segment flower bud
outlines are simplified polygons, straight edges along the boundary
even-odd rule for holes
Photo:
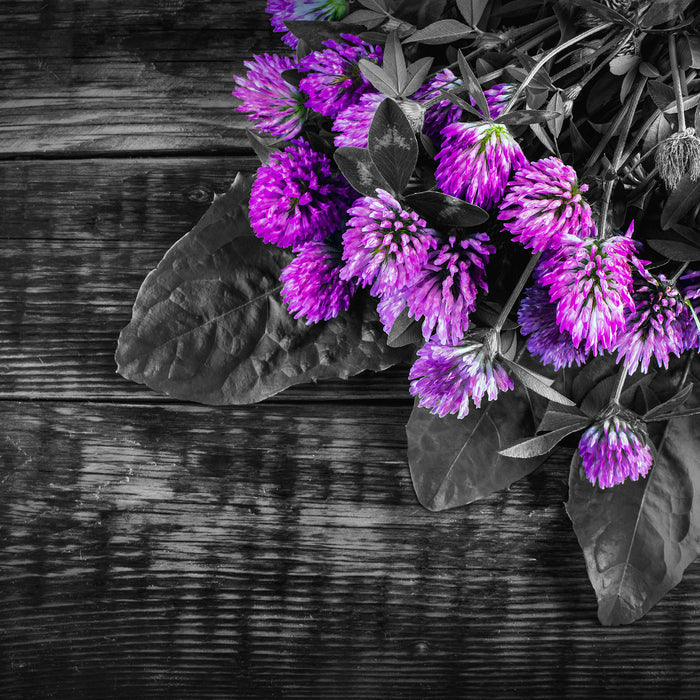
[[[697,136],[694,128],[688,128],[683,131],[674,134],[660,144],[656,154],[656,165],[663,180],[668,190],[675,190],[684,175],[688,174],[691,180],[696,181],[700,176],[700,140]]]

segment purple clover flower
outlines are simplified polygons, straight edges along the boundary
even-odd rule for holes
[[[493,330],[476,332],[468,335],[457,345],[444,345],[435,340],[430,341],[418,350],[418,358],[409,372],[410,394],[419,397],[419,405],[431,409],[431,413],[443,417],[448,414],[456,414],[459,419],[468,414],[471,400],[478,409],[485,394],[490,401],[496,399],[499,392],[513,389],[513,384],[505,369],[496,358],[497,337]]]
[[[280,275],[280,281],[284,284],[280,294],[288,306],[289,312],[296,318],[305,316],[307,325],[336,317],[342,311],[347,310],[356,288],[356,283],[351,280],[343,280],[340,276],[342,249],[326,239],[325,241],[314,241],[304,244],[299,250],[294,260],[283,269]]]
[[[634,305],[631,312],[628,316],[626,328],[621,332],[616,345],[618,352],[618,362],[622,361],[630,374],[633,374],[640,365],[643,372],[647,372],[652,355],[661,366],[668,368],[670,354],[680,355],[686,349],[686,324],[689,311],[683,302],[683,298],[674,285],[661,274],[656,277],[645,271],[636,278],[633,295]]]
[[[526,290],[520,305],[518,313],[518,319],[523,335],[527,335],[527,348],[532,355],[539,355],[544,364],[552,364],[555,369],[571,366],[574,362],[579,366],[587,360],[588,353],[574,345],[571,335],[558,327],[556,317],[556,307],[549,299],[549,294],[543,286],[536,284]]]
[[[457,344],[468,331],[470,314],[475,308],[478,290],[488,291],[485,269],[490,254],[495,253],[495,248],[488,244],[488,234],[478,233],[469,238],[458,241],[455,236],[450,236],[447,241],[439,243],[436,249],[430,252],[428,259],[415,278],[406,288],[384,296],[378,305],[379,316],[388,332],[403,309],[407,306],[409,315],[416,319],[423,318],[422,335],[427,341],[434,335],[441,344]]]
[[[300,89],[308,95],[306,105],[314,111],[333,118],[342,110],[356,103],[362,95],[373,90],[372,86],[360,71],[358,64],[362,58],[380,64],[382,57],[382,50],[380,46],[373,46],[353,35],[343,34],[344,43],[331,40],[323,42],[327,49],[314,52],[299,61],[301,70],[310,72],[300,81]]]
[[[495,118],[499,116],[507,103],[515,91],[517,85],[510,83],[498,84],[484,91],[484,93],[489,109],[491,118]]]
[[[463,112],[460,107],[446,99],[431,106],[425,111],[423,127],[423,132],[437,143],[440,139],[441,132],[447,125],[457,121]],[[450,69],[445,68],[434,76],[414,93],[413,99],[419,102],[426,102],[439,96],[441,89],[447,89],[453,85],[462,85],[462,80],[456,77]]]
[[[644,423],[630,412],[617,405],[613,405],[604,411],[592,426],[584,432],[579,443],[579,450],[586,475],[592,484],[604,488],[623,483],[628,478],[635,482],[640,477],[645,477],[651,468],[653,460]]]
[[[681,318],[683,323],[684,345],[684,350],[695,349],[700,350],[700,329],[696,320],[700,315],[700,271],[696,270],[692,270],[682,275],[678,283],[679,290],[685,298],[688,305],[684,314]]]
[[[348,212],[351,217],[343,237],[344,250],[343,257],[347,264],[341,271],[341,279],[359,278],[363,287],[373,282],[370,292],[376,296],[391,292],[412,283],[427,260],[429,250],[436,247],[436,235],[414,211],[404,209],[394,197],[383,189],[377,189],[375,197],[363,197],[357,200]]]
[[[268,0],[266,11],[271,15],[271,24],[276,32],[286,32],[282,37],[282,42],[295,49],[298,44],[298,39],[286,29],[284,22],[288,20],[313,21],[333,21],[343,19],[348,11],[348,0]]]
[[[325,155],[314,151],[306,141],[298,139],[281,152],[273,154],[267,164],[260,166],[251,193],[249,205],[251,225],[256,234],[266,242],[275,244],[281,247],[297,247],[307,242],[323,240],[326,236],[341,228],[347,209],[353,197],[352,191],[342,178],[331,173],[331,160]]]
[[[586,185],[578,185],[575,171],[557,158],[549,157],[523,166],[514,175],[506,190],[498,216],[515,240],[536,251],[559,248],[564,236],[571,235],[582,238],[595,236],[595,228],[590,207],[580,194],[588,189]]]
[[[333,131],[337,133],[334,138],[335,147],[350,146],[366,148],[368,144],[368,136],[371,123],[377,108],[386,97],[382,93],[370,92],[362,95],[357,103],[346,108],[339,113],[333,124]]]
[[[538,273],[539,283],[549,287],[550,300],[557,303],[556,318],[561,331],[569,333],[575,346],[579,347],[583,341],[585,353],[612,349],[620,332],[625,326],[625,310],[635,308],[631,297],[632,279],[630,268],[635,250],[635,242],[627,236],[618,235],[606,239],[566,237],[562,240],[559,250],[543,257]]]
[[[496,123],[471,123],[459,122],[448,125],[442,130],[443,140],[437,158],[436,181],[441,190],[453,196],[462,198],[475,205],[490,208],[501,199],[513,169],[517,169],[527,162],[525,156],[505,125]]]
[[[248,70],[245,78],[234,76],[237,86],[232,94],[243,103],[236,108],[239,112],[245,112],[258,130],[285,139],[291,139],[299,132],[306,118],[305,96],[280,76],[283,71],[298,67],[293,59],[275,54],[264,54],[259,56],[255,55],[253,61],[244,61],[244,65]]]

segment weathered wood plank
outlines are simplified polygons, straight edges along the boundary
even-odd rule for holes
[[[310,405],[221,409],[5,402],[0,405],[3,434],[0,444],[0,618],[0,679],[5,697],[96,696],[106,687],[112,697],[239,697],[261,692],[268,697],[452,697],[623,697],[631,687],[638,697],[692,697],[697,690],[700,637],[696,591],[700,585],[699,567],[692,566],[684,582],[634,628],[600,629],[595,618],[595,600],[564,509],[567,453],[559,453],[541,470],[509,490],[466,508],[440,514],[429,513],[416,504],[405,462],[405,439],[401,426],[408,409]]]
[[[97,0],[88,4],[75,0],[50,0],[40,3],[27,0],[17,0],[0,6],[0,58],[4,78],[0,87],[0,157],[38,153],[101,154],[111,152],[231,152],[247,147],[242,129],[249,124],[246,117],[234,111],[232,74],[244,72],[242,62],[256,53],[285,51],[284,45],[271,33],[264,0],[248,2],[162,2],[146,4],[132,0],[116,3]]]
[[[111,159],[70,161],[23,161],[0,163],[0,264],[5,273],[0,278],[0,398],[55,398],[109,400],[121,398],[162,400],[151,391],[128,382],[116,375],[113,357],[119,332],[130,320],[130,310],[142,280],[174,242],[187,232],[206,210],[214,193],[226,192],[237,170],[252,171],[257,160],[250,158]],[[374,375],[363,375],[348,382],[330,382],[292,389],[280,395],[280,400],[397,399],[409,403],[405,368]]]

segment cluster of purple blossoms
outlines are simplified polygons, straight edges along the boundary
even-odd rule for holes
[[[419,405],[431,409],[431,413],[443,417],[449,414],[456,414],[459,419],[468,414],[471,401],[478,409],[485,394],[489,400],[494,400],[500,391],[513,389],[513,382],[497,358],[497,333],[491,330],[467,334],[457,345],[445,345],[433,340],[426,343],[418,352],[418,358],[411,369],[409,375],[411,394],[419,397]]]
[[[348,309],[353,295],[356,290],[356,283],[352,280],[343,280],[340,275],[342,264],[340,246],[334,245],[329,238],[324,241],[312,241],[302,246],[292,262],[283,269],[280,275],[280,280],[283,284],[281,295],[288,306],[289,312],[296,318],[303,316],[307,319],[307,324],[335,318],[340,312]]]
[[[571,335],[574,346],[579,347],[583,342],[585,353],[592,351],[595,356],[601,350],[610,350],[614,347],[619,333],[625,328],[625,310],[633,310],[631,265],[635,251],[635,242],[627,236],[613,236],[607,239],[585,238],[569,235],[562,241],[558,250],[543,256],[538,273],[538,281],[549,288],[550,300],[556,303],[556,319],[560,330]]]
[[[284,22],[291,20],[296,21],[331,21],[344,19],[348,11],[348,0],[268,0],[266,10],[271,16],[271,24],[276,32],[286,32],[282,37],[283,42],[294,49],[298,46],[298,39],[286,29]]]
[[[446,99],[428,107],[425,112],[423,128],[423,132],[436,142],[439,142],[441,132],[447,125],[457,121],[463,112],[460,107]],[[461,79],[457,78],[449,68],[445,68],[432,77],[426,84],[422,86],[414,93],[413,98],[419,102],[427,102],[438,97],[441,90],[446,90],[453,86],[461,85]]]
[[[371,84],[360,72],[358,63],[362,58],[378,64],[382,61],[382,50],[380,46],[373,46],[353,35],[342,34],[343,42],[329,40],[322,43],[328,48],[310,54],[300,61],[300,69],[309,73],[300,82],[300,88],[308,97],[306,105],[316,112],[325,116],[334,117],[343,110],[356,103],[363,94],[373,91]]]
[[[474,311],[479,290],[487,291],[485,268],[490,254],[495,253],[495,248],[488,244],[488,234],[479,233],[459,241],[455,236],[450,236],[429,253],[428,259],[409,286],[384,296],[378,306],[380,317],[387,332],[407,306],[409,315],[416,319],[423,318],[422,335],[427,341],[434,335],[441,344],[457,344],[469,329],[469,315]]]
[[[489,208],[500,201],[513,171],[527,163],[524,153],[505,125],[497,123],[476,123],[456,122],[445,127],[442,131],[443,140],[437,156],[438,164],[435,175],[438,186],[443,192],[463,199],[478,206]]]
[[[640,268],[640,273],[635,281],[633,296],[634,305],[626,320],[626,327],[620,336],[616,346],[618,353],[618,362],[623,362],[630,375],[640,366],[643,372],[647,372],[652,355],[660,366],[667,368],[670,354],[678,356],[686,349],[688,324],[690,313],[675,285],[667,280],[664,275],[654,276]]]
[[[489,109],[490,117],[495,118],[499,116],[515,91],[516,87],[513,83],[498,84],[484,91],[484,95],[486,99]]]
[[[576,172],[557,158],[551,157],[523,165],[514,175],[506,190],[498,216],[515,240],[534,251],[557,250],[568,237],[594,237],[596,232],[590,207],[580,194],[587,190],[587,185],[578,185]]]
[[[326,155],[316,152],[304,139],[297,139],[281,152],[273,154],[267,164],[260,166],[251,192],[250,203],[250,222],[255,233],[267,243],[273,243],[281,247],[297,247],[310,241],[319,241],[342,227],[348,207],[353,198],[352,191],[343,178],[332,173],[330,160]]]
[[[586,475],[592,484],[604,488],[623,483],[628,478],[635,481],[647,474],[652,465],[653,460],[644,424],[630,412],[614,403],[600,415],[594,424],[583,433],[579,443],[579,450]]]
[[[570,367],[574,362],[579,366],[587,360],[588,352],[575,346],[570,333],[560,329],[557,323],[556,313],[557,309],[556,305],[550,301],[547,289],[537,283],[525,291],[518,313],[518,321],[521,326],[521,332],[527,336],[527,347],[531,354],[540,356],[544,364],[552,364],[555,369]]]
[[[270,54],[259,55],[255,55],[252,61],[244,61],[244,65],[248,70],[245,78],[234,76],[237,86],[231,94],[242,102],[236,110],[247,114],[258,130],[285,139],[291,139],[299,132],[306,118],[305,96],[281,77],[281,72],[298,67],[292,58]]]
[[[337,132],[334,138],[335,147],[351,146],[363,148],[367,148],[369,131],[374,114],[377,108],[387,96],[376,92],[369,92],[362,95],[356,103],[341,111],[335,119],[333,125],[333,131]]]
[[[392,195],[384,190],[377,188],[376,197],[363,197],[357,200],[348,212],[350,217],[343,239],[344,250],[343,257],[347,264],[341,271],[341,279],[358,278],[363,286],[373,283],[370,292],[376,296],[403,288],[413,281],[427,260],[429,250],[436,247],[437,241],[436,234],[416,212],[404,209]]]

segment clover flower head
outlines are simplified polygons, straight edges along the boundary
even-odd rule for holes
[[[655,159],[660,175],[668,190],[675,190],[683,176],[688,174],[691,180],[695,181],[700,178],[700,139],[696,134],[694,128],[690,127],[680,132],[675,133],[661,143],[656,153]]]
[[[627,479],[634,481],[646,476],[652,465],[653,460],[648,437],[644,423],[633,414],[620,406],[613,404],[601,413],[594,424],[583,433],[579,443],[579,450],[586,475],[592,484],[604,488],[623,483]]]
[[[495,118],[499,116],[507,103],[515,91],[516,85],[512,83],[498,84],[484,91],[484,95],[488,104],[491,118]]]
[[[323,241],[312,241],[303,245],[299,250],[293,261],[281,271],[280,280],[283,284],[281,295],[288,306],[289,312],[296,318],[305,317],[307,325],[336,317],[342,311],[347,310],[356,288],[355,281],[341,279],[339,274],[342,266],[341,247],[332,243],[331,238]]]
[[[439,142],[442,129],[460,118],[462,111],[460,107],[446,99],[429,107],[426,111],[424,117],[423,132],[436,142]],[[413,98],[419,102],[426,102],[440,96],[440,90],[447,90],[451,86],[462,85],[462,80],[456,77],[448,67],[440,71],[414,93]]]
[[[244,61],[244,65],[248,70],[246,77],[234,76],[237,86],[231,94],[242,102],[236,109],[246,114],[258,130],[285,139],[291,139],[299,132],[306,118],[307,110],[304,105],[305,97],[292,85],[284,80],[281,75],[283,71],[298,67],[292,58],[273,54],[254,55],[253,61]]]
[[[560,329],[557,323],[556,314],[556,305],[551,302],[546,288],[537,283],[526,290],[520,305],[518,313],[518,321],[521,326],[521,332],[527,336],[527,348],[532,355],[538,355],[544,364],[550,364],[556,369],[573,366],[574,362],[579,366],[586,361],[588,354],[585,350],[577,348],[574,344],[570,334]]]
[[[362,95],[357,102],[340,111],[333,123],[333,131],[337,132],[333,139],[336,147],[346,146],[367,147],[369,130],[377,108],[386,97],[382,93],[369,92]]]
[[[497,338],[494,330],[484,331],[480,330],[466,335],[458,344],[446,345],[432,339],[418,350],[418,358],[409,372],[410,394],[419,397],[419,405],[431,409],[431,413],[443,417],[449,414],[455,414],[461,419],[469,413],[471,402],[479,409],[484,396],[491,400],[496,399],[500,391],[507,391],[513,388],[513,384],[505,369],[499,362],[497,356]]]
[[[468,331],[470,313],[475,309],[478,290],[488,291],[485,269],[489,257],[496,249],[488,243],[488,234],[478,233],[459,241],[456,236],[450,236],[429,253],[428,259],[419,271],[415,279],[405,288],[384,296],[378,305],[379,316],[388,332],[402,310],[407,307],[409,315],[416,319],[423,318],[422,333],[426,340],[433,338],[444,344],[457,344]]]
[[[436,171],[437,184],[441,190],[453,196],[462,198],[478,206],[489,208],[498,202],[502,197],[513,170],[516,170],[527,162],[522,150],[505,125],[496,123],[474,123],[458,122],[446,126],[442,131],[443,140],[437,156],[438,164]]]
[[[304,139],[297,139],[281,152],[273,154],[267,164],[260,166],[252,190],[249,204],[251,225],[256,234],[266,242],[275,244],[281,247],[297,247],[307,242],[323,240],[326,236],[340,229],[345,219],[346,211],[353,197],[352,191],[345,181],[331,171],[331,160],[325,155],[314,151]]]
[[[391,194],[378,188],[375,197],[363,197],[357,200],[348,212],[350,217],[343,239],[344,250],[343,257],[347,264],[340,272],[342,279],[358,278],[364,287],[373,282],[370,293],[377,296],[400,289],[413,282],[428,257],[428,252],[436,246],[436,234],[416,212],[404,209]]]
[[[688,310],[683,302],[683,298],[674,284],[668,281],[662,273],[656,276],[646,272],[636,276],[633,294],[634,305],[628,315],[626,327],[620,335],[616,347],[618,351],[618,362],[622,361],[630,374],[634,373],[640,365],[643,372],[647,372],[652,356],[663,367],[668,368],[669,357],[672,353],[679,357],[687,345],[687,330],[686,325]]]
[[[565,236],[573,236],[583,238],[595,236],[595,228],[590,207],[581,194],[587,190],[587,186],[578,184],[575,171],[556,157],[549,157],[541,160],[523,165],[514,175],[506,190],[498,216],[515,240],[534,251],[558,248]]]
[[[614,346],[618,335],[625,326],[625,310],[634,308],[632,297],[632,275],[630,266],[633,262],[635,243],[629,236],[616,235],[606,239],[594,238],[581,238],[571,235],[563,239],[558,250],[543,257],[538,272],[538,281],[549,288],[550,300],[557,304],[556,315],[557,323],[561,331],[569,333],[575,346],[579,347],[583,343],[585,353],[591,351],[595,356],[602,350],[611,350]]]
[[[268,0],[266,10],[271,16],[271,23],[275,31],[285,33],[282,37],[282,42],[295,49],[298,44],[298,39],[286,29],[284,22],[289,20],[306,21],[333,21],[343,19],[348,12],[349,0]]]
[[[331,39],[322,43],[328,48],[311,53],[300,61],[300,69],[309,73],[300,81],[300,89],[309,96],[305,104],[314,111],[329,117],[336,117],[339,112],[356,103],[362,95],[373,90],[372,86],[360,71],[358,63],[362,58],[380,64],[382,57],[382,50],[380,46],[374,46],[350,34],[342,34],[343,43]]]

